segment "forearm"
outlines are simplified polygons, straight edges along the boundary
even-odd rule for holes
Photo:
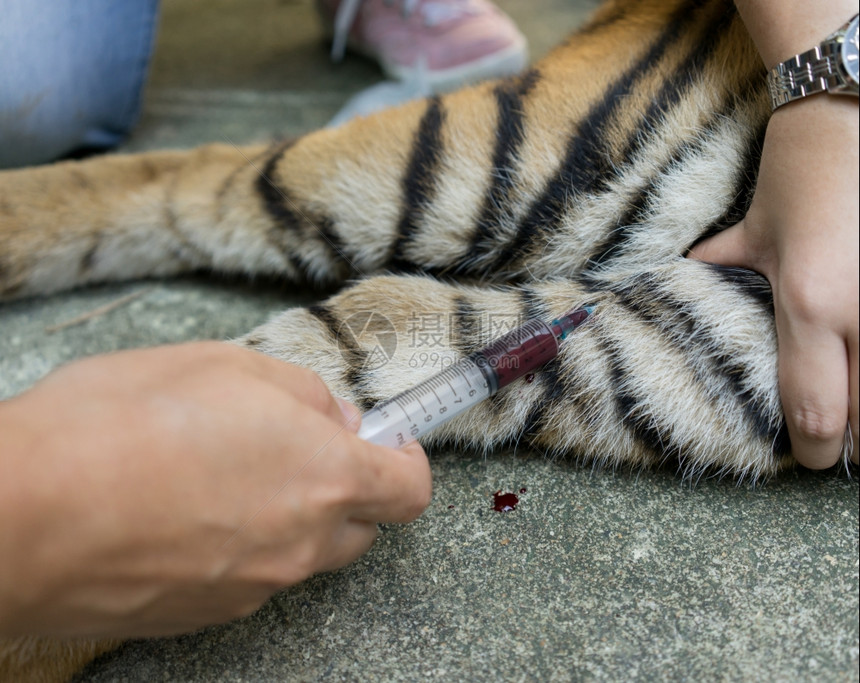
[[[858,11],[857,0],[742,0],[736,0],[736,5],[752,38],[756,45],[767,68],[771,68],[780,62],[811,48],[851,18]]]
[[[856,97],[834,97],[822,94],[795,101],[778,109],[769,126],[769,136],[780,145],[790,145],[803,160],[803,167],[823,181],[823,198],[828,196],[827,187],[837,188],[846,175],[846,168],[852,167],[856,176],[858,128],[858,101]],[[847,22],[857,11],[857,0],[736,0],[736,4],[767,69],[810,49]]]

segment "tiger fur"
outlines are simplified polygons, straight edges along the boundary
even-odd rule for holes
[[[580,304],[597,304],[596,312],[531,383],[519,382],[429,436],[426,443],[447,441],[488,450],[508,444],[526,444],[552,455],[634,466],[669,462],[690,478],[706,471],[759,480],[792,462],[779,399],[772,300],[766,279],[747,271],[712,266],[683,258],[693,244],[741,219],[751,199],[769,109],[761,61],[731,3],[724,0],[616,0],[603,5],[575,35],[523,75],[416,102],[273,147],[206,146],[192,151],[115,156],[0,173],[0,293],[5,299],[43,294],[90,283],[167,276],[203,269],[349,287],[315,307],[288,310],[235,342],[316,370],[336,393],[366,408],[440,369],[410,364],[410,336],[417,315],[444,320],[436,351],[450,361],[488,342],[488,316],[551,319]],[[397,331],[397,349],[385,365],[369,366],[375,335],[343,335],[344,320],[381,312]],[[36,662],[30,680],[62,679],[93,654],[82,649],[59,674]],[[28,659],[20,644],[0,650],[0,676]]]

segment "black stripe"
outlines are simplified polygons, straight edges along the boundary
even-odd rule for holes
[[[536,374],[544,388],[542,394],[534,402],[524,421],[521,433],[533,445],[539,440],[540,434],[547,426],[547,420],[550,409],[557,407],[563,402],[567,403],[566,411],[572,410],[574,406],[583,405],[587,410],[589,399],[574,399],[584,395],[583,391],[576,387],[576,378],[570,373],[562,373],[561,357],[548,361]],[[549,316],[545,300],[530,287],[519,287],[524,319],[538,318],[546,320]]]
[[[311,271],[311,264],[303,258],[303,256],[293,249],[289,243],[284,238],[283,231],[274,228],[267,231],[265,235],[267,243],[277,250],[290,265],[295,273],[303,277],[307,277]]]
[[[586,261],[587,265],[583,277],[591,279],[598,277],[598,273],[606,268],[608,263],[622,254],[629,240],[649,217],[653,202],[658,198],[658,186],[672,172],[675,167],[683,165],[689,156],[702,149],[707,141],[708,135],[719,123],[720,114],[711,118],[696,138],[680,143],[668,159],[658,170],[651,174],[644,184],[636,190],[635,194],[628,203],[627,209],[615,225],[607,231],[607,236],[592,252]]]
[[[730,284],[742,294],[755,301],[761,306],[772,316],[774,315],[774,303],[773,292],[767,279],[762,275],[756,272],[742,268],[725,266],[714,264],[708,264],[716,275]]]
[[[734,199],[727,207],[722,216],[704,230],[702,235],[690,246],[690,250],[700,242],[734,225],[744,218],[752,201],[756,185],[766,126],[766,122],[763,122],[749,142],[745,150],[743,163],[739,166],[733,195]]]
[[[318,213],[314,213],[308,217],[314,227],[321,237],[319,241],[331,253],[332,265],[341,270],[340,277],[346,277],[350,274],[355,275],[361,275],[345,252],[346,247],[340,236],[336,231],[334,221],[329,217]]]
[[[602,269],[612,260],[622,254],[629,239],[647,218],[659,184],[675,167],[682,164],[690,155],[703,148],[710,134],[735,105],[731,103],[721,111],[711,117],[694,139],[679,144],[670,157],[648,180],[637,192],[625,213],[608,233],[607,237],[592,253],[587,261],[589,270],[596,266]],[[678,104],[683,96],[691,89],[707,60],[713,53],[735,16],[734,9],[726,11],[715,25],[709,27],[705,38],[667,80],[643,117],[641,127],[632,134],[616,165],[620,168],[630,164],[635,154],[658,132],[658,128],[667,111]],[[608,180],[602,179],[601,185]]]
[[[522,98],[526,98],[540,79],[540,73],[534,68],[521,76],[505,80],[494,89],[497,108],[496,138],[490,175],[491,183],[487,189],[475,228],[471,246],[458,270],[466,270],[482,256],[494,248],[500,217],[510,210],[509,192],[515,183],[514,167],[518,160],[518,152],[525,136],[525,123]]]
[[[540,380],[543,390],[533,403],[531,408],[524,421],[521,433],[531,444],[537,436],[544,424],[549,407],[555,404],[556,400],[562,396],[563,388],[560,375],[560,364],[557,358],[545,364],[539,372]],[[544,319],[547,317],[545,304],[541,296],[533,289],[527,286],[521,286],[517,290],[520,299],[521,313],[520,325],[534,318]]]
[[[607,27],[611,26],[627,14],[632,7],[633,2],[617,3],[610,10],[604,5],[600,11],[596,12],[577,30],[573,34],[564,44],[565,46],[584,36],[593,34]]]
[[[299,227],[299,220],[297,215],[284,201],[283,191],[275,183],[273,176],[279,162],[288,149],[293,146],[295,141],[288,141],[277,146],[269,158],[255,182],[256,191],[263,200],[264,207],[273,220],[275,226],[266,232],[267,242],[277,249],[290,264],[297,273],[306,276],[310,269],[310,265],[284,239],[284,232],[298,233]]]
[[[329,306],[320,304],[308,307],[308,312],[325,325],[330,336],[330,341],[335,344],[344,359],[346,367],[344,378],[348,385],[352,387],[358,396],[358,407],[365,411],[373,407],[376,401],[371,398],[363,371],[368,355],[358,344],[348,327],[343,323]]]
[[[460,295],[455,298],[454,303],[453,323],[451,331],[451,345],[464,356],[476,350],[476,344],[481,338],[481,329],[480,315],[465,296]]]
[[[453,324],[451,332],[451,344],[464,356],[470,354],[491,341],[487,336],[488,331],[483,329],[482,314],[469,302],[465,296],[460,295],[455,298],[454,305]],[[506,410],[509,398],[508,391],[492,395],[485,403],[485,408],[492,416],[492,420],[497,420]]]
[[[738,104],[733,98],[723,109],[711,116],[694,139],[680,143],[671,156],[647,181],[630,201],[627,210],[600,245],[594,249],[587,261],[589,269],[604,270],[609,262],[622,254],[627,243],[641,225],[648,219],[653,201],[658,197],[658,186],[676,166],[680,166],[695,153],[703,150],[710,136],[727,118],[731,118]],[[738,222],[747,212],[754,190],[764,128],[755,133],[748,146],[738,170],[734,199],[721,217],[705,230],[703,235],[694,244]],[[756,94],[746,93],[745,99]]]
[[[325,325],[329,334],[330,340],[338,346],[343,348],[347,353],[359,355],[363,353],[357,343],[353,335],[346,329],[346,334],[342,334],[343,323],[334,312],[331,307],[323,304],[315,304],[308,307],[307,311]]]
[[[226,177],[217,191],[215,197],[215,201],[217,208],[217,215],[219,223],[223,219],[227,195],[239,174],[248,167],[255,168],[257,162],[268,154],[269,150],[264,150],[249,161],[245,155],[240,153],[242,157],[240,162]],[[281,142],[278,147],[287,143]]]
[[[571,194],[587,192],[595,189],[615,172],[604,138],[606,128],[620,107],[624,106],[636,83],[651,70],[669,49],[678,41],[687,25],[697,18],[692,8],[695,2],[682,5],[671,18],[660,36],[637,62],[612,84],[603,99],[592,107],[569,142],[561,167],[547,184],[541,196],[534,202],[518,227],[517,234],[498,254],[494,269],[503,268],[517,260],[537,236],[553,230],[561,219]]]
[[[639,408],[644,406],[645,402],[639,397],[634,394],[630,388],[629,376],[622,363],[620,351],[604,338],[598,338],[598,343],[602,350],[609,369],[608,375],[612,384],[612,395],[615,401],[617,415],[622,425],[632,432],[638,441],[659,458],[662,459],[672,445],[669,435],[664,435],[652,419],[642,414]]]
[[[298,272],[306,276],[317,276],[309,259],[299,251],[299,246],[307,244],[310,239],[328,251],[331,268],[339,272],[334,276],[342,278],[356,271],[345,251],[345,245],[335,229],[333,219],[320,213],[300,212],[293,208],[294,203],[287,190],[276,183],[274,177],[277,166],[286,152],[295,142],[291,141],[281,145],[270,157],[256,180],[256,188],[263,200],[265,208],[276,224],[267,233],[267,240],[281,252]],[[291,244],[285,240],[285,234],[290,234],[294,240]]]
[[[520,325],[528,321],[535,318],[545,319],[548,315],[546,306],[542,296],[531,287],[523,284],[516,289],[520,299],[521,313],[521,318]]]
[[[295,212],[285,203],[283,190],[276,185],[274,178],[276,167],[288,149],[293,146],[295,141],[289,141],[278,146],[269,158],[255,182],[256,190],[263,200],[265,208],[281,229],[297,230],[299,225],[299,219]]]
[[[408,260],[405,253],[419,227],[426,206],[434,198],[436,189],[436,175],[442,153],[441,133],[445,115],[440,97],[436,96],[428,99],[426,109],[420,123],[413,142],[409,165],[402,181],[404,196],[404,207],[393,246],[390,264],[394,269],[413,270],[415,265]]]
[[[660,124],[669,110],[676,106],[695,84],[697,78],[704,70],[706,62],[714,53],[718,45],[736,19],[736,10],[732,4],[728,4],[716,21],[704,23],[704,37],[687,57],[665,80],[663,85],[652,101],[642,118],[641,125],[632,132],[620,157],[616,162],[617,166],[629,164],[633,157],[650,137],[658,132]]]
[[[510,324],[505,324],[503,330],[489,330],[493,337],[484,340],[484,345],[491,344],[494,340],[535,318],[544,318],[543,309],[543,303],[539,295],[530,287],[524,286],[517,289],[520,301],[520,307],[518,315]],[[514,391],[510,388],[490,397],[489,409],[494,418],[501,418],[508,409],[508,405],[518,400]],[[540,415],[536,417],[536,423],[543,421],[545,410],[549,404],[544,401],[545,392],[534,405],[538,407]],[[521,430],[521,435],[527,435],[526,430]],[[535,413],[533,408],[528,417]]]
[[[791,454],[791,444],[787,423],[783,417],[772,441],[772,449],[775,456],[778,459],[782,458]]]
[[[741,409],[749,426],[758,437],[774,443],[779,441],[779,427],[772,424],[772,417],[766,407],[758,398],[753,390],[744,384],[748,369],[728,352],[714,342],[715,336],[707,321],[696,317],[690,305],[673,297],[664,290],[651,274],[644,274],[611,289],[616,295],[616,301],[634,316],[658,329],[665,343],[676,349],[682,358],[688,359],[694,356],[709,364],[713,373],[723,381]],[[688,368],[695,377],[699,374],[695,367],[688,363]],[[706,386],[705,380],[701,377],[700,386]],[[774,455],[781,456],[779,451]]]
[[[524,421],[521,434],[532,443],[539,437],[541,431],[544,427],[548,409],[557,404],[558,400],[565,396],[565,383],[560,373],[560,361],[556,358],[543,365],[540,371],[541,381],[545,388],[541,394],[534,402]]]

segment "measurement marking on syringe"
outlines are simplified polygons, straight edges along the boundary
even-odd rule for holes
[[[470,381],[469,380],[468,375],[469,374],[464,372],[462,375],[470,389],[473,388]]]
[[[395,402],[401,409],[405,416],[410,422],[412,421],[411,417],[406,411],[404,407],[400,402],[399,400],[395,400]]]
[[[441,387],[446,384],[450,387],[450,382],[446,381],[443,377],[436,377],[434,381],[428,382],[427,387],[437,400],[437,401],[441,406],[442,401],[436,391],[436,387]]]

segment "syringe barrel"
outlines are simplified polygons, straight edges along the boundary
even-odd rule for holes
[[[558,343],[551,327],[540,320],[530,320],[492,343],[410,389],[378,405],[363,415],[359,436],[373,443],[398,448],[416,439],[482,401],[516,379],[537,368],[558,354]]]
[[[559,341],[585,321],[595,306],[586,306],[570,312],[549,324],[533,319],[414,387],[378,405],[363,415],[358,436],[376,444],[398,448],[419,437],[485,399],[518,378],[538,368],[558,355]]]
[[[496,340],[486,347],[470,356],[476,364],[487,372],[492,394],[524,375],[540,367],[558,355],[559,348],[558,341],[551,327],[539,319],[532,319]]]
[[[418,385],[379,404],[364,414],[358,436],[375,444],[398,448],[418,438],[485,399],[493,393],[485,372],[468,356]]]

